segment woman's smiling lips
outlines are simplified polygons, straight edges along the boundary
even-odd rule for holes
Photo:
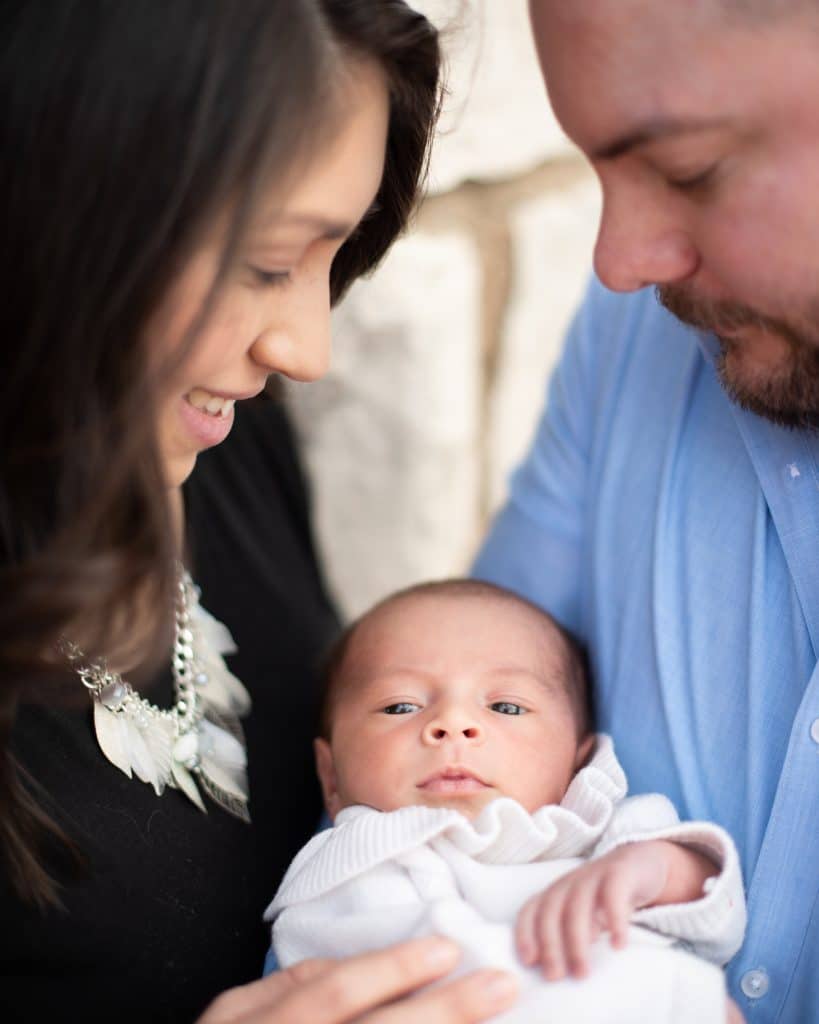
[[[180,400],[179,407],[179,414],[186,430],[193,442],[193,446],[198,450],[202,450],[217,445],[225,440],[231,429],[234,418],[234,413],[232,408],[224,415],[215,415],[193,405],[185,397]]]
[[[429,776],[419,783],[417,787],[427,793],[447,794],[472,793],[488,788],[488,784],[473,772],[468,769],[457,766],[450,766]]]
[[[234,421],[233,403],[238,400],[254,397],[259,391],[242,395],[207,391],[199,388],[195,388],[180,400],[180,415],[187,430],[198,449],[202,450],[219,444],[227,438]],[[206,406],[212,400],[222,407],[217,411],[209,411]]]

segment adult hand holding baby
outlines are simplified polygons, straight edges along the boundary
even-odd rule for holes
[[[369,1024],[409,1024],[423,1019],[424,1024],[470,1024],[488,1019],[513,1005],[516,995],[515,980],[501,971],[481,970],[415,996],[412,992],[447,975],[456,965],[460,954],[455,944],[437,937],[409,942],[345,960],[309,959],[247,985],[232,989],[217,997],[197,1024],[342,1024],[365,1021]]]

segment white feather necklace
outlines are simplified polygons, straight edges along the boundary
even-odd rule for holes
[[[152,785],[158,796],[168,787],[178,789],[206,813],[200,789],[217,804],[236,817],[249,822],[245,740],[239,719],[250,711],[250,698],[243,684],[228,670],[222,655],[237,651],[229,630],[199,605],[199,591],[185,569],[180,565],[175,616],[175,633],[172,666],[175,690],[175,704],[163,710],[139,695],[118,673],[110,671],[104,662],[88,663],[77,646],[66,640],[62,646],[92,698],[95,733],[104,756],[125,774]]]

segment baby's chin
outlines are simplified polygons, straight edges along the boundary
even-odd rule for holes
[[[434,808],[442,808],[454,810],[462,814],[470,820],[476,818],[487,805],[501,796],[495,789],[487,787],[484,791],[458,794],[448,793],[428,793],[424,791],[419,791],[418,796],[413,802],[418,805]]]
[[[417,788],[412,792],[394,800],[375,802],[371,799],[348,799],[342,806],[346,807],[355,805],[364,806],[386,813],[396,811],[409,806],[422,806],[455,810],[471,820],[475,819],[488,804],[505,795],[492,787],[486,787],[477,791],[457,793],[436,793]]]

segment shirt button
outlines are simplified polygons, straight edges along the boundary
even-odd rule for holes
[[[757,968],[749,971],[744,974],[740,981],[740,987],[745,996],[751,999],[759,999],[767,994],[769,987],[769,977],[764,968]]]
[[[819,745],[819,719],[815,719],[811,725],[810,730],[810,734],[811,738],[815,743]]]

